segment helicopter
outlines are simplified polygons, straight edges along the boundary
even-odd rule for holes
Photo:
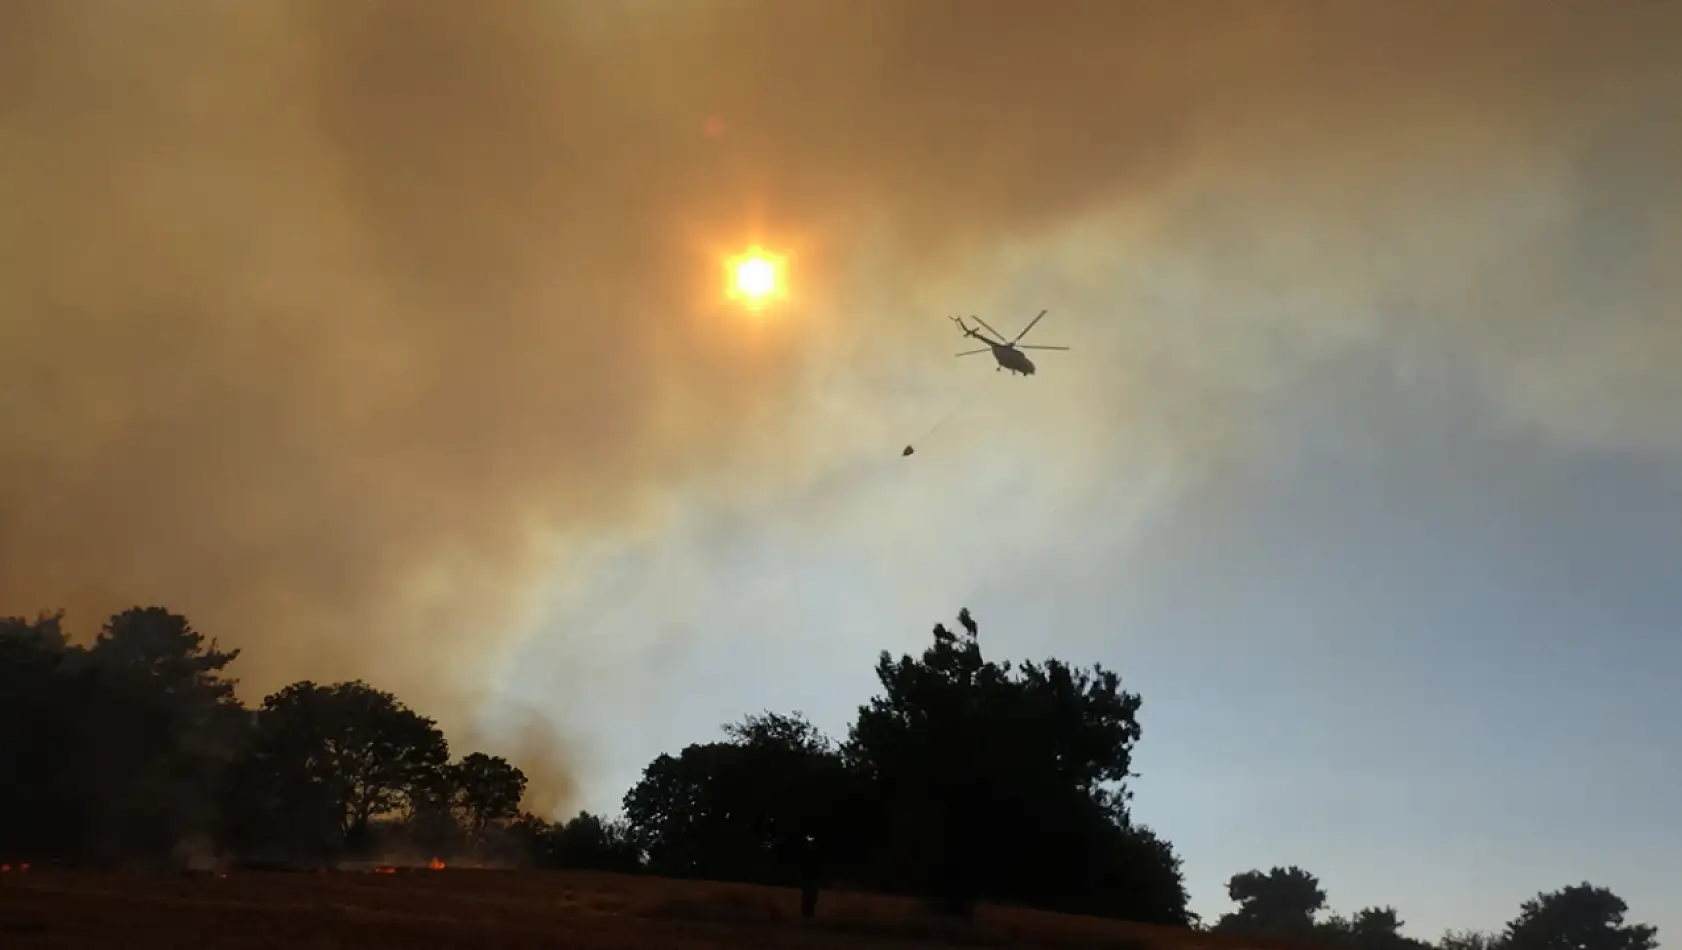
[[[1041,310],[1015,338],[1006,343],[1002,335],[976,316],[969,317],[978,324],[979,328],[970,327],[959,317],[949,317],[965,336],[987,344],[986,348],[970,350],[954,354],[959,357],[988,352],[993,354],[998,365],[995,370],[1008,370],[1013,373],[1027,376],[1036,374],[1036,366],[1023,351],[1028,350],[1070,350],[1068,346],[1024,345],[1019,342],[1049,311]],[[916,450],[913,445],[906,445],[902,451],[902,456],[912,456]],[[952,413],[948,413],[928,434],[939,428]],[[981,331],[985,329],[990,336]]]
[[[985,343],[988,347],[956,353],[958,357],[988,352],[993,354],[998,364],[996,371],[1003,369],[1022,375],[1034,375],[1037,367],[1022,350],[1070,350],[1068,346],[1051,346],[1019,345],[1019,341],[1046,315],[1047,311],[1043,310],[1010,342],[1003,342],[1003,336],[979,318],[972,315],[970,319],[998,339],[990,338],[978,329],[966,325],[961,317],[949,317],[960,329],[964,335]]]

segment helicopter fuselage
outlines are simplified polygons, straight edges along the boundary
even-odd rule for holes
[[[995,344],[990,344],[994,356],[1000,368],[1024,375],[1034,375],[1036,371],[1035,365],[1021,350],[1014,347]]]

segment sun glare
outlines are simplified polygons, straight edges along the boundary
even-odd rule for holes
[[[785,295],[784,260],[757,247],[726,261],[727,296],[755,309],[765,306]]]
[[[775,272],[770,262],[762,258],[755,257],[743,262],[737,267],[736,280],[738,289],[751,298],[760,298],[770,293],[775,287]]]

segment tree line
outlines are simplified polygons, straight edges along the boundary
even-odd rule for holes
[[[325,866],[397,855],[703,878],[799,887],[805,914],[814,913],[821,889],[833,886],[921,896],[942,913],[966,916],[980,900],[1180,926],[1204,926],[1190,910],[1181,860],[1168,840],[1132,817],[1128,784],[1142,700],[1101,664],[1084,669],[1056,659],[1016,664],[985,659],[973,617],[961,610],[957,631],[938,624],[921,656],[881,654],[875,667],[880,691],[859,709],[843,740],[829,738],[798,713],[749,715],[711,740],[650,761],[614,819],[587,813],[556,823],[520,810],[526,777],[506,759],[474,752],[455,759],[436,722],[365,682],[293,683],[249,708],[237,700],[228,670],[237,657],[161,606],[115,614],[85,648],[68,642],[61,613],[0,620],[0,859],[84,866],[186,866],[208,861],[263,867]],[[1432,945],[1404,936],[1394,907],[1325,916],[1326,895],[1312,874],[1291,866],[1234,875],[1228,893],[1238,907],[1206,927],[1216,932],[1370,950],[1421,950]],[[1443,950],[1653,950],[1655,929],[1623,922],[1627,908],[1615,894],[1587,883],[1536,896],[1501,933],[1451,932],[1434,946]]]

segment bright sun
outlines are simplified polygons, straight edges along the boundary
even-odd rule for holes
[[[774,291],[776,282],[775,269],[771,262],[763,257],[753,256],[737,265],[735,277],[737,290],[750,299],[761,299]]]
[[[756,310],[782,299],[786,294],[784,275],[785,259],[780,255],[774,255],[757,246],[726,261],[726,296]]]

